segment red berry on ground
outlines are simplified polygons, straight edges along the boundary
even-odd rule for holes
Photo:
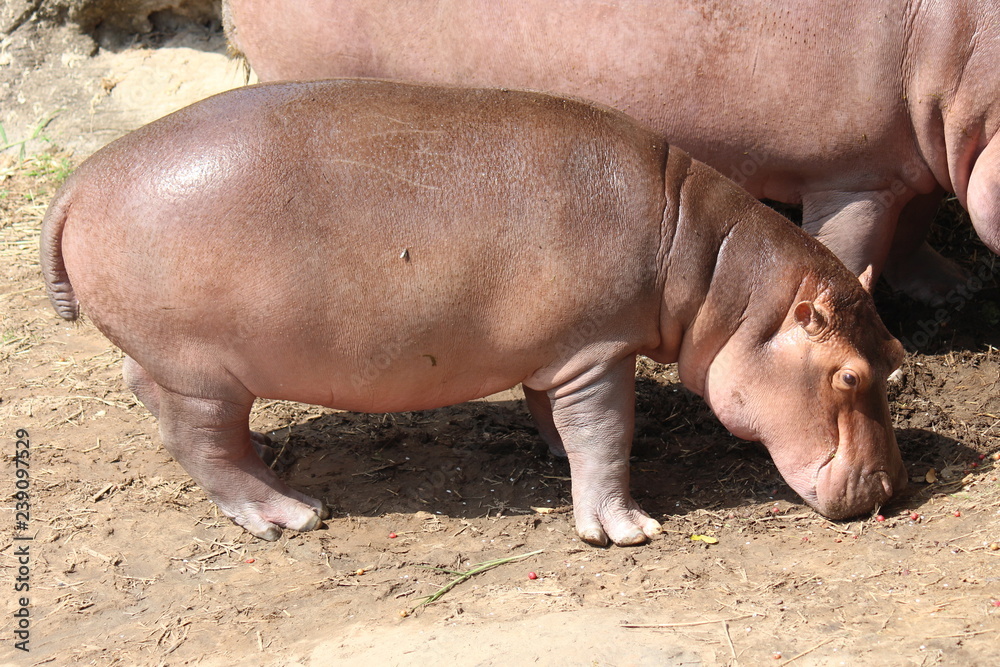
[[[996,607],[1000,607],[1000,600],[993,600],[992,603],[992,605]]]
[[[528,575],[528,579],[530,580],[534,580],[538,578],[538,575],[534,572],[529,572]]]
[[[957,509],[954,513],[954,516],[957,517],[961,517],[961,512],[958,510]]]
[[[393,532],[392,532],[387,536],[391,539],[393,539],[397,538],[397,534]]]
[[[880,514],[876,516],[875,519],[878,522],[884,522],[885,520],[885,516]]]
[[[909,517],[911,521],[917,521],[920,519],[920,515],[918,513],[914,512],[912,514],[911,512],[910,517]]]
[[[250,564],[254,563],[256,559],[252,558],[247,558],[245,561],[245,563]]]

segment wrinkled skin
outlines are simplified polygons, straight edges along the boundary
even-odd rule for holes
[[[127,356],[125,375],[130,388],[159,419],[164,445],[228,516],[261,538],[276,539],[282,527],[308,531],[326,515],[321,502],[289,489],[259,459],[247,421],[254,398],[286,399],[357,411],[423,410],[481,397],[521,383],[544,439],[569,457],[577,531],[589,543],[640,544],[660,529],[635,503],[628,490],[636,354],[678,364],[684,383],[705,397],[733,433],[764,442],[791,485],[820,512],[837,518],[869,511],[906,483],[888,412],[884,379],[901,360],[901,346],[884,329],[863,286],[825,248],[717,173],[664,144],[653,132],[610,109],[534,93],[436,88],[364,80],[255,86],[225,93],[170,115],[109,145],[81,165],[58,193],[43,223],[41,258],[50,299],[61,316],[74,320],[81,308]]]
[[[834,251],[857,276],[872,264],[877,277],[884,267],[892,284],[920,299],[937,304],[965,275],[923,242],[943,191],[953,192],[970,213],[977,231],[991,249],[1000,251],[1000,146],[993,140],[1000,122],[1000,11],[994,0],[811,0],[786,4],[763,0],[682,0],[665,4],[643,0],[521,0],[504,4],[475,0],[361,0],[274,2],[267,0],[225,0],[224,14],[231,43],[244,55],[263,81],[365,76],[425,82],[534,89],[592,99],[620,109],[660,130],[666,140],[713,166],[757,196],[803,206],[804,227]]]

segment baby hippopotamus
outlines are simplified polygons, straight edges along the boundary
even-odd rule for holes
[[[852,517],[886,501],[907,480],[889,417],[884,378],[902,361],[902,346],[885,330],[862,283],[824,247],[710,168],[669,146],[652,130],[604,106],[531,92],[417,86],[370,79],[248,86],[201,101],[117,140],[84,162],[58,192],[43,222],[40,256],[49,296],[60,316],[74,320],[82,309],[127,357],[124,370],[129,387],[159,420],[163,444],[225,514],[260,538],[276,540],[281,528],[312,530],[328,515],[323,503],[287,487],[259,458],[247,420],[254,398],[285,399],[356,411],[387,412],[429,409],[481,397],[521,383],[543,438],[570,460],[576,531],[591,544],[637,544],[658,533],[660,525],[640,509],[628,492],[636,354],[678,365],[682,382],[705,399],[732,434],[764,443],[787,482],[826,517]]]

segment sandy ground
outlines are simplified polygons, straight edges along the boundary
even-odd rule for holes
[[[29,139],[26,148],[28,155],[56,147],[72,150],[79,160],[125,133],[193,102],[245,83],[246,77],[242,64],[227,57],[225,42],[220,34],[204,29],[194,29],[174,35],[151,35],[137,40],[133,46],[99,50],[91,56],[93,42],[66,29],[30,39],[9,39],[9,44],[0,43],[0,119],[9,143]],[[48,51],[43,58],[38,51]]]
[[[288,484],[327,501],[335,512],[326,529],[265,543],[226,521],[160,445],[155,422],[125,389],[120,377],[120,354],[89,324],[65,324],[48,307],[38,274],[37,238],[41,215],[61,175],[93,149],[142,122],[243,80],[240,68],[225,60],[219,36],[189,33],[153,49],[142,45],[84,56],[54,56],[11,82],[1,117],[10,140],[26,138],[39,121],[60,109],[19,160],[16,146],[0,154],[0,483],[4,499],[0,554],[0,586],[5,612],[0,621],[0,665],[228,665],[445,664],[468,665],[996,665],[1000,632],[1000,491],[997,479],[1000,361],[996,337],[1000,297],[992,258],[969,237],[969,222],[949,211],[937,242],[986,280],[971,284],[962,309],[937,313],[883,291],[879,306],[893,332],[910,341],[904,379],[891,395],[900,447],[914,481],[907,494],[882,511],[884,518],[829,522],[805,507],[782,481],[762,448],[729,436],[699,399],[680,387],[674,367],[645,363],[641,369],[632,490],[645,509],[664,524],[664,536],[643,547],[597,549],[579,542],[573,532],[567,464],[547,454],[516,393],[437,411],[394,415],[358,415],[281,402],[258,402],[252,424],[286,446],[278,468]],[[19,431],[30,439],[30,516],[18,516],[15,455]],[[526,555],[464,579],[434,603],[419,607],[420,600],[481,563]],[[21,595],[29,598],[29,653],[15,649]],[[18,551],[27,547],[30,591],[18,593]]]

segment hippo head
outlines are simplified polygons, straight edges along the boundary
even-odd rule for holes
[[[906,485],[907,477],[893,431],[886,394],[887,376],[902,363],[903,346],[885,329],[867,292],[852,278],[852,290],[838,284],[836,291],[818,281],[802,286],[782,319],[780,311],[772,327],[742,326],[724,346],[710,365],[704,396],[722,422],[735,436],[764,443],[785,480],[809,505],[828,518],[843,519],[870,511]]]

